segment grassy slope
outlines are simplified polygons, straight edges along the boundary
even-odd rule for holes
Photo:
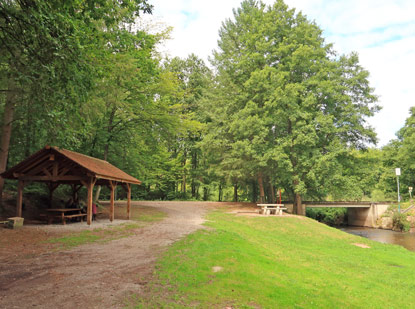
[[[415,296],[415,253],[398,246],[381,244],[342,232],[307,218],[285,217],[240,217],[215,211],[208,216],[209,221],[206,225],[214,229],[200,231],[175,244],[165,255],[159,263],[155,281],[150,285],[149,297],[134,300],[132,304],[138,307],[215,307],[222,308],[229,306],[240,308],[253,307],[274,308],[278,307],[321,308],[345,307],[350,308],[413,308]],[[361,248],[351,244],[358,243],[368,244],[371,248]],[[214,266],[224,267],[222,271],[216,272],[211,271]]]

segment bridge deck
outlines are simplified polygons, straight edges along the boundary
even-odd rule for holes
[[[306,207],[311,208],[370,208],[371,206],[371,204],[330,204],[325,203],[323,204],[305,204]]]

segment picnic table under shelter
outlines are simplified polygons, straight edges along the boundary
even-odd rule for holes
[[[90,225],[92,221],[93,190],[95,185],[107,186],[111,190],[110,201],[110,210],[109,217],[110,221],[114,221],[114,205],[115,189],[117,185],[121,185],[127,192],[127,215],[129,220],[131,213],[131,184],[141,184],[141,181],[129,175],[106,161],[102,160],[79,153],[56,147],[46,146],[45,147],[13,167],[2,173],[1,176],[6,179],[13,179],[18,180],[17,198],[16,207],[16,217],[22,217],[22,208],[23,192],[25,185],[31,182],[41,182],[46,183],[49,189],[50,199],[52,200],[53,193],[60,184],[71,184],[73,195],[84,185],[87,189],[87,224]]]

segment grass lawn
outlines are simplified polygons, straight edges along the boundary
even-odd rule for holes
[[[217,211],[208,215],[207,229],[197,232],[174,244],[158,263],[154,281],[150,283],[145,298],[136,296],[128,300],[128,306],[142,308],[155,307],[182,308],[180,307],[246,308],[415,308],[415,253],[398,246],[382,244],[345,233],[307,218],[289,217],[241,217]],[[363,248],[353,245],[355,243],[366,244],[371,248]]]

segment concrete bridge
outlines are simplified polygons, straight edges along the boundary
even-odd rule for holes
[[[389,202],[374,203],[372,202],[310,202],[304,201],[303,203],[305,207],[314,208],[347,208],[348,224],[352,226],[377,227],[377,221],[387,210],[391,203]],[[287,208],[292,210],[292,203],[286,203]]]

